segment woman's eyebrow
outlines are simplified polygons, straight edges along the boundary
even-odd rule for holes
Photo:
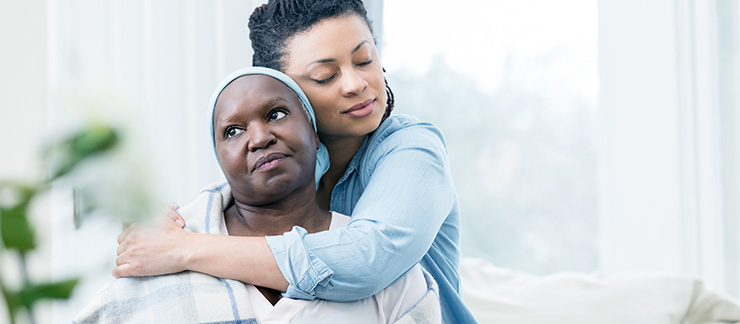
[[[359,50],[362,46],[368,43],[368,41],[366,40],[364,40],[359,44],[352,50],[352,54],[353,54]]]
[[[277,96],[276,97],[272,97],[265,100],[259,105],[259,109],[266,110],[272,108],[277,105],[281,103],[285,103],[286,104],[290,102],[283,97]],[[239,119],[240,114],[237,112],[222,116],[218,120],[219,124],[227,124]]]
[[[278,104],[280,102],[289,103],[288,100],[282,97],[276,96],[278,97],[274,97],[264,100],[261,106],[263,109],[267,108],[271,108]]]
[[[332,58],[327,58],[325,59],[320,59],[313,62],[310,64],[314,64],[318,63],[320,64],[325,63],[329,63],[334,62],[337,60]]]
[[[333,58],[324,58],[326,59],[321,59],[313,61],[308,65],[319,63],[329,63],[334,62],[337,60]],[[370,43],[366,40],[364,40],[358,44],[351,52],[353,54],[360,50],[364,45]]]

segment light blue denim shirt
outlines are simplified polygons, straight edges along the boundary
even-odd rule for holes
[[[372,296],[392,283],[418,262],[431,274],[438,283],[444,323],[476,323],[475,319],[464,304],[459,293],[460,223],[459,208],[442,134],[434,125],[407,115],[399,115],[386,119],[375,132],[366,138],[332,193],[331,210],[352,216],[347,228],[310,234],[299,226],[281,236],[271,236],[266,238],[282,272],[290,284],[285,296],[293,298],[308,299],[318,298],[333,301],[352,301]]]

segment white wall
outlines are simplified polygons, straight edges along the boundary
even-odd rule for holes
[[[47,2],[42,0],[32,1],[0,1],[0,10],[0,92],[0,180],[16,180],[31,181],[42,176],[39,145],[46,140],[48,116],[47,105],[47,25],[46,14]],[[41,245],[30,257],[29,269],[35,280],[45,280],[49,278],[48,264],[50,257],[49,241],[50,229],[46,217],[49,211],[48,201],[42,201],[33,209],[38,241]],[[0,276],[8,285],[19,281],[17,259],[6,254],[0,262],[3,272]],[[4,301],[0,305],[0,319],[7,319]],[[49,317],[48,312],[37,317],[39,321],[48,322]]]
[[[251,64],[251,51],[246,23],[250,13],[261,1],[218,0],[214,1],[146,0],[135,1],[115,0],[50,1],[49,16],[50,26],[50,91],[52,95],[50,114],[54,129],[65,129],[93,116],[119,124],[126,130],[125,139],[139,150],[132,159],[142,161],[149,168],[132,176],[144,178],[156,189],[155,203],[163,205],[168,201],[187,204],[205,184],[223,179],[214,157],[208,135],[207,118],[207,103],[216,84],[233,69]],[[54,195],[55,212],[52,216],[55,238],[52,264],[56,275],[82,275],[84,279],[70,303],[57,305],[54,317],[59,323],[67,323],[111,277],[120,225],[101,219],[85,222],[80,230],[74,230],[69,191],[61,190]]]
[[[3,157],[0,163],[0,178],[16,177],[21,178],[39,176],[38,150],[36,144],[41,142],[46,135],[47,109],[47,44],[46,1],[26,1],[18,3],[10,1],[1,1],[0,6],[0,43],[3,49],[0,53],[0,66],[2,70],[0,78],[0,139],[0,149]]]

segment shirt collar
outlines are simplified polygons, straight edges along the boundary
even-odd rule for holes
[[[339,180],[338,184],[342,182],[352,174],[352,173],[357,172],[360,168],[360,163],[362,158],[365,154],[369,144],[368,144],[370,137],[368,134],[363,141],[363,142],[357,151],[348,165],[346,170],[343,176]]]

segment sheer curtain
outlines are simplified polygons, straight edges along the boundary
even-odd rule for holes
[[[717,5],[718,25],[719,104],[720,108],[720,128],[722,163],[722,178],[724,225],[725,276],[726,286],[729,292],[735,296],[740,298],[740,239],[739,235],[740,231],[740,92],[736,91],[740,88],[740,5],[737,1],[727,0],[719,0]]]
[[[599,1],[496,1],[484,4],[461,1],[386,2],[383,58],[397,101],[397,113],[409,112],[435,123],[445,132],[463,217],[463,254],[487,259],[498,265],[538,273],[568,270],[611,272],[645,270],[689,274],[702,278],[711,287],[738,295],[740,248],[739,174],[740,108],[738,97],[738,3],[730,0]]]
[[[50,128],[61,133],[93,117],[126,127],[125,140],[138,149],[132,159],[148,167],[137,176],[156,186],[157,199],[154,203],[164,205],[168,200],[186,204],[206,184],[220,180],[222,176],[213,156],[207,131],[206,106],[215,84],[231,70],[252,64],[246,22],[253,9],[263,1],[217,0],[213,1],[177,0],[68,0],[60,1],[50,0],[48,12],[49,22],[49,87],[51,94],[49,112]],[[71,193],[67,190],[57,190],[52,197],[52,272],[57,277],[80,276],[84,278],[69,302],[55,304],[54,322],[67,323],[109,278],[115,259],[116,240],[121,225],[107,218],[91,218],[75,231],[73,223]],[[109,179],[99,179],[115,187],[117,183]]]
[[[601,262],[603,271],[648,270],[690,274],[702,278],[712,288],[738,294],[737,239],[739,214],[737,207],[738,173],[737,37],[737,2],[676,0],[655,2],[633,1],[599,1],[599,49],[601,130],[603,141],[600,146],[600,178]]]
[[[395,113],[408,113],[436,124],[444,133],[455,183],[461,206],[462,228],[462,251],[465,256],[485,259],[499,266],[539,274],[567,270],[598,271],[599,251],[597,176],[597,106],[598,84],[597,57],[597,2],[588,0],[548,1],[544,0],[430,1],[386,2],[383,62],[388,72],[388,80],[396,95]]]

